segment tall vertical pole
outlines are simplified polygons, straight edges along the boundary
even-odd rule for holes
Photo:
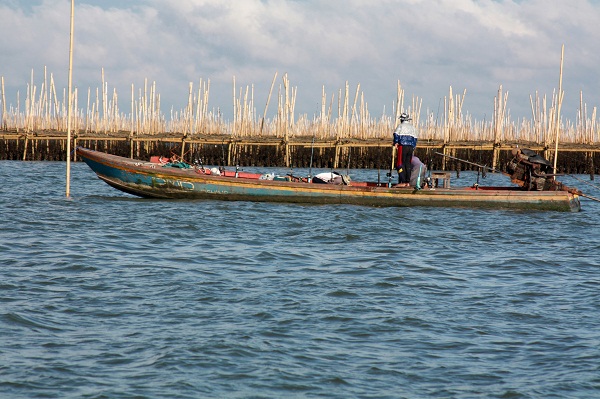
[[[70,34],[69,57],[68,84],[68,100],[67,123],[66,170],[66,197],[70,197],[70,174],[71,140],[72,118],[72,79],[73,57],[73,48],[74,26],[74,0],[71,0],[70,23]]]
[[[554,163],[553,165],[554,173],[558,172],[557,171],[557,161],[558,149],[560,126],[560,114],[562,103],[563,96],[562,89],[563,68],[564,56],[564,45],[563,43],[561,53],[561,58],[559,80],[559,87],[557,97],[557,103],[556,120],[555,127],[556,131],[555,142]]]

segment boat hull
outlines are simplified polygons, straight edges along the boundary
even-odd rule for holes
[[[313,184],[309,183],[228,177],[201,174],[192,169],[165,168],[152,163],[120,157],[78,147],[77,152],[98,177],[113,187],[124,192],[145,198],[182,199],[208,199],[298,203],[333,204],[350,204],[374,206],[394,206],[398,207],[421,206],[524,209],[562,211],[580,211],[579,196],[565,191],[525,191],[516,187],[474,188],[459,188],[414,190],[409,188],[390,188],[370,183],[354,182],[348,185]]]

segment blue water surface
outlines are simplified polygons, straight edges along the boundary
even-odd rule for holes
[[[0,239],[0,398],[600,398],[600,204],[583,198],[581,213],[425,208],[377,208],[343,205],[317,206],[240,202],[143,200],[116,191],[95,177],[85,164],[72,163],[71,197],[65,197],[65,163],[1,161]],[[472,185],[477,175],[466,172],[452,184]],[[377,171],[351,171],[352,177],[377,179]],[[503,176],[491,175],[483,183],[503,182]],[[580,182],[566,177],[566,184],[576,185]]]

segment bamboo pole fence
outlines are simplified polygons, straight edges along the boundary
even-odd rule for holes
[[[220,108],[210,108],[210,80],[200,79],[197,87],[190,81],[186,106],[180,110],[170,109],[168,115],[163,111],[156,83],[145,80],[142,88],[131,85],[131,97],[125,111],[121,109],[117,90],[110,87],[102,68],[100,87],[86,89],[83,102],[78,100],[80,92],[76,87],[72,95],[74,140],[93,137],[98,140],[128,140],[131,144],[131,156],[138,152],[144,142],[172,140],[181,143],[181,156],[185,154],[187,146],[196,143],[227,143],[228,164],[234,163],[241,146],[263,145],[276,146],[283,152],[286,165],[290,165],[295,147],[334,148],[334,164],[337,168],[350,157],[350,148],[391,147],[391,135],[402,112],[410,113],[419,132],[419,148],[442,148],[445,153],[451,153],[459,147],[493,151],[493,165],[497,164],[500,152],[517,144],[526,145],[541,151],[550,160],[557,139],[564,146],[594,153],[600,151],[600,137],[597,107],[593,107],[589,113],[581,91],[577,118],[573,123],[560,116],[560,109],[564,94],[561,90],[553,92],[550,103],[547,97],[536,93],[530,96],[532,119],[511,120],[507,93],[500,84],[494,103],[493,117],[488,121],[476,121],[463,107],[467,92],[456,94],[451,86],[443,102],[443,111],[422,110],[422,99],[415,96],[407,100],[402,84],[397,81],[397,95],[390,108],[394,112],[390,115],[384,110],[378,117],[371,114],[360,83],[353,87],[348,83],[330,94],[322,87],[320,111],[312,116],[296,114],[297,87],[292,85],[287,74],[282,75],[276,94],[277,109],[269,119],[268,111],[274,95],[278,74],[274,75],[263,112],[256,111],[254,86],[238,87],[234,76],[232,84],[232,100],[233,116],[230,121],[224,120]],[[4,76],[0,80],[1,100],[0,139],[21,138],[25,143],[23,158],[31,149],[31,140],[61,139],[67,126],[68,96],[64,88],[60,97],[52,74],[45,69],[38,84],[33,70],[26,86],[24,103],[19,90],[13,102],[7,99]]]

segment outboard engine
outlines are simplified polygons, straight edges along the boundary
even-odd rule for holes
[[[546,190],[556,190],[559,185],[554,179],[553,166],[550,162],[532,150],[515,148],[512,152],[514,158],[507,164],[507,170],[510,175],[512,181],[529,190],[535,190],[539,191]]]

